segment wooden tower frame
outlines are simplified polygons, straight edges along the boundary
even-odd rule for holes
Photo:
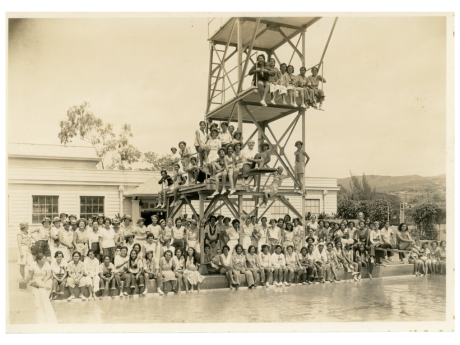
[[[305,123],[306,109],[283,104],[261,106],[255,85],[243,90],[243,84],[247,76],[249,64],[254,65],[253,51],[265,52],[269,59],[274,56],[279,65],[281,63],[275,51],[287,43],[292,49],[292,57],[297,54],[305,68],[305,38],[307,29],[322,17],[232,17],[209,38],[210,46],[210,54],[206,112],[205,118],[209,122],[216,121],[237,122],[238,130],[243,133],[243,123],[255,124],[256,130],[246,139],[246,144],[257,132],[259,141],[265,140],[272,146],[272,156],[276,157],[273,166],[280,163],[299,190],[302,184],[295,177],[294,168],[285,153],[285,148],[296,125],[301,119],[302,140],[305,144]],[[262,188],[266,186],[268,178],[261,187],[261,178],[258,178],[256,191],[244,191],[240,185],[236,186],[237,191],[230,199],[226,194],[213,197],[205,209],[205,199],[214,192],[214,185],[208,182],[203,184],[184,187],[179,191],[179,205],[172,207],[167,206],[168,217],[173,218],[183,206],[187,205],[190,209],[201,221],[225,205],[235,218],[256,214],[260,219],[277,199],[304,222],[305,218],[305,196],[302,194],[301,211],[296,210],[285,196],[301,196],[291,188],[282,188],[259,216],[257,207],[258,199],[263,195]],[[270,124],[294,113],[296,114],[290,124],[279,139],[274,134]],[[247,214],[243,209],[243,196],[251,196],[254,202],[254,209]],[[311,67],[321,66],[337,21],[336,17],[319,63]],[[201,223],[199,237],[202,252],[204,250],[204,228]],[[237,64],[229,67],[229,60],[236,55]],[[190,201],[199,200],[199,209],[195,210]],[[233,97],[226,102],[225,94],[230,89]],[[229,74],[236,70],[237,76],[236,80],[232,81]],[[299,35],[296,46],[291,40]],[[273,138],[271,141],[267,134],[267,130]],[[299,51],[298,45],[301,40],[301,47]],[[220,102],[215,101],[220,96]],[[222,205],[217,206],[220,200]],[[282,140],[286,140],[283,146]],[[237,196],[236,201],[233,196]]]

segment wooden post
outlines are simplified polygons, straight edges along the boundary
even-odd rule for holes
[[[240,81],[242,84],[242,78],[244,78],[244,76],[242,76],[242,69],[243,71],[242,61],[243,49],[242,44],[243,38],[242,25],[242,21],[238,18],[236,19],[237,33],[237,57],[238,69],[237,67],[238,75],[238,85],[240,85]],[[243,130],[242,125],[243,109],[242,111],[240,103],[237,104],[238,124],[238,131],[242,133]],[[248,59],[250,58],[248,54]],[[237,91],[240,92],[240,90]]]
[[[238,212],[240,216],[243,214],[243,195],[238,195]],[[242,233],[241,228],[242,230],[242,225],[240,222],[239,244],[243,245],[242,244],[242,240],[243,241],[242,237]]]
[[[259,174],[254,178],[257,178],[256,183],[256,191],[259,192],[260,192],[261,180],[261,176],[263,176]],[[262,134],[259,129],[258,138],[258,145],[260,151],[261,149],[261,145],[264,139],[264,138]],[[256,207],[258,205],[259,201],[259,196],[255,196],[254,199],[255,203],[255,212],[256,218],[258,215],[258,210]],[[266,122],[260,122],[260,127],[263,132],[265,132],[265,129],[267,125]]]
[[[305,67],[305,38],[306,30],[301,33],[302,45],[302,53],[303,57],[301,58],[302,62],[302,66]]]
[[[200,217],[198,227],[199,225],[199,238],[202,255],[200,255],[200,264],[204,264],[204,237],[204,227],[202,226],[202,222],[204,218],[204,203],[206,196],[201,193],[199,195],[199,215]]]
[[[212,74],[213,66],[213,51],[214,49],[212,45],[210,44],[209,48],[210,50],[209,69],[208,83],[207,98],[207,111],[210,107],[211,97],[211,90],[212,78],[213,72]],[[217,77],[216,79],[216,84],[217,82]]]
[[[304,226],[306,225],[305,214],[305,201],[306,193],[304,196],[305,190],[305,182],[306,174],[304,174],[304,181],[300,184],[303,186],[303,190],[301,196],[301,213],[302,217],[301,222]],[[305,132],[305,124],[306,126],[305,120],[306,112],[302,110],[302,141],[304,145],[304,149],[306,144],[305,141],[306,137]],[[307,228],[304,228],[302,239],[302,243],[305,243],[305,235],[306,237],[305,230]]]

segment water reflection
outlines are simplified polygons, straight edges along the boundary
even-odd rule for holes
[[[446,289],[445,277],[430,276],[425,278],[401,277],[367,280],[357,283],[352,282],[307,286],[296,286],[277,288],[249,290],[236,292],[227,290],[197,294],[117,300],[109,300],[80,303],[59,303],[53,305],[59,323],[152,323],[173,322],[177,323],[194,322],[209,323],[218,322],[290,322],[327,321],[331,322],[394,321],[443,321],[445,317]]]

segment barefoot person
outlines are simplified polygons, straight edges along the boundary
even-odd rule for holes
[[[219,156],[212,164],[214,174],[215,182],[215,192],[209,197],[214,197],[220,194],[223,194],[223,191],[225,187],[225,183],[226,181],[228,168],[227,163],[226,156],[226,152],[224,148],[220,148],[218,151]],[[222,180],[222,189],[223,190],[219,191],[219,182],[221,178]]]
[[[205,121],[200,121],[199,125],[200,127],[195,133],[195,139],[194,144],[196,151],[198,154],[199,163],[200,167],[202,167],[205,160],[206,152],[206,144],[207,138],[206,129],[206,125]]]
[[[67,286],[69,290],[70,294],[68,299],[69,301],[75,298],[78,298],[79,296],[75,294],[75,288],[78,287],[80,288],[80,298],[85,301],[86,299],[82,292],[82,288],[87,286],[91,283],[87,280],[84,263],[81,261],[82,255],[76,250],[72,255],[72,260],[67,266],[68,277],[67,282]]]
[[[299,93],[301,100],[301,107],[303,108],[307,108],[306,104],[306,97],[308,92],[307,87],[307,76],[305,75],[306,71],[306,67],[301,67],[300,69],[300,73],[296,78],[295,84],[296,88],[295,90]]]
[[[30,280],[30,285],[36,288],[40,288],[51,289],[52,285],[51,277],[52,279],[51,267],[48,262],[47,257],[42,253],[36,254],[36,261],[31,263],[29,266],[29,272],[24,281],[23,279],[23,283],[27,284]]]
[[[172,192],[174,188],[174,182],[170,175],[169,176],[166,170],[161,170],[161,174],[162,178],[159,180],[158,184],[162,185],[162,190],[159,194],[159,203],[156,208],[162,209],[166,207],[166,202],[167,194],[168,192]]]
[[[253,79],[252,84],[257,87],[260,97],[260,102],[263,106],[267,106],[265,100],[270,90],[270,85],[268,80],[269,78],[269,74],[270,70],[268,65],[265,59],[265,55],[261,54],[257,56],[257,63],[250,69],[249,74],[254,76]]]
[[[64,289],[66,285],[67,271],[67,262],[63,258],[63,254],[61,251],[57,251],[54,256],[55,258],[52,263],[51,266],[52,280],[53,278],[52,285],[52,289],[50,298],[55,299],[57,298],[57,295],[64,295]]]
[[[277,167],[277,171],[271,174],[273,179],[271,185],[264,189],[264,195],[262,199],[257,207],[266,207],[269,199],[277,194],[278,190],[278,189],[281,185],[283,181],[287,176],[287,174],[283,174],[284,170],[282,166]]]
[[[305,168],[308,163],[310,159],[310,158],[303,148],[303,144],[304,145],[302,141],[298,141],[294,144],[297,149],[294,154],[295,156],[295,174],[296,180],[300,183],[301,187],[301,189],[300,193],[303,194],[305,189]],[[296,187],[298,186],[294,185],[294,189],[298,188]]]
[[[269,70],[269,74],[268,79],[269,86],[271,97],[270,103],[276,105],[275,99],[278,92],[279,91],[281,92],[279,83],[282,73],[275,67],[276,63],[276,62],[274,58],[270,58],[268,70]],[[284,94],[286,93],[286,89],[284,89]]]
[[[312,75],[307,78],[307,83],[309,99],[311,103],[314,108],[317,108],[317,103],[319,103],[319,110],[322,110],[322,103],[324,100],[325,96],[323,90],[322,90],[318,88],[320,80],[321,81],[326,84],[326,80],[320,75],[318,75],[318,67],[314,67],[310,70],[312,71]]]
[[[212,130],[211,128],[211,137],[208,141],[206,145],[207,157],[207,163],[209,171],[209,172],[213,177],[215,173],[213,169],[213,164],[219,157],[219,152],[218,154],[219,149],[223,146],[219,138],[218,140],[219,132],[217,128],[213,128]]]

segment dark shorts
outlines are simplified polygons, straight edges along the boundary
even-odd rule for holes
[[[51,257],[51,253],[48,240],[41,240],[36,242],[32,250],[32,254],[36,256],[41,253],[47,257]]]
[[[99,255],[100,253],[100,248],[99,243],[92,243],[91,246],[91,248],[89,249],[93,250],[93,251],[95,255]]]

